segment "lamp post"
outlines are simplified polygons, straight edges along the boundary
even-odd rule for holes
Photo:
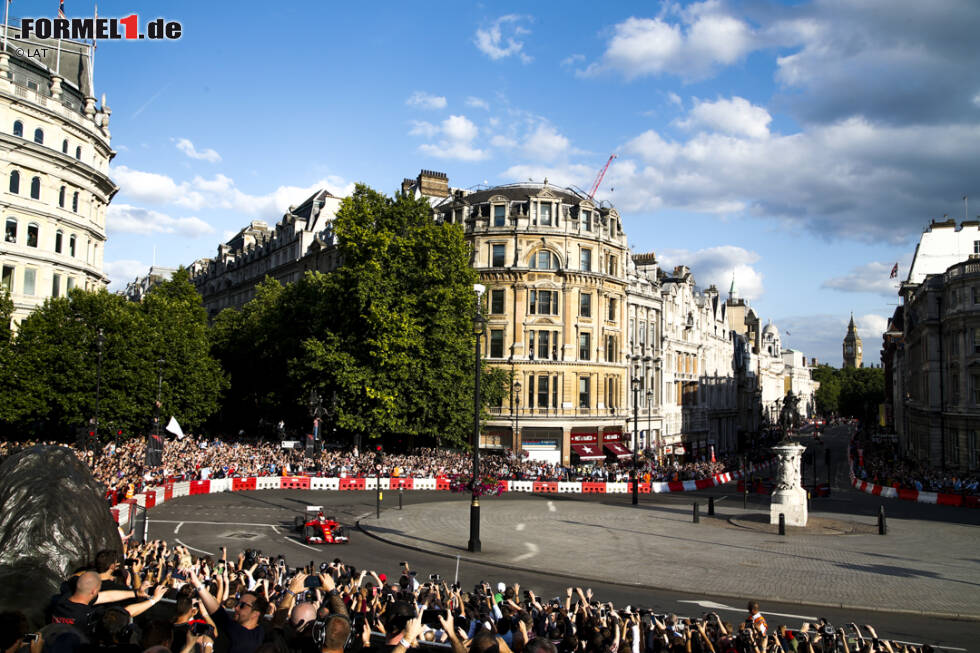
[[[313,421],[312,441],[307,449],[307,454],[315,454],[317,449],[317,444],[320,437],[320,418],[323,411],[322,404],[322,398],[315,390],[311,390],[309,401],[310,411]]]
[[[156,361],[158,369],[158,390],[155,405],[155,417],[156,435],[161,435],[160,428],[161,427],[160,420],[160,412],[162,405],[161,401],[162,389],[162,380],[163,368],[166,362],[165,360],[161,358]]]
[[[97,343],[97,381],[96,386],[95,409],[94,440],[98,442],[99,432],[100,392],[101,386],[101,374],[103,349],[105,338],[103,329],[99,328],[97,332],[96,345]],[[94,441],[89,445],[94,447]]]
[[[652,434],[652,402],[654,394],[653,389],[648,389],[646,393],[648,418],[648,429],[645,444],[647,448],[652,448],[651,442]]]
[[[519,380],[514,383],[515,403],[514,402],[515,410],[515,423],[514,442],[511,444],[516,445],[520,441],[519,420],[519,416],[522,386]]]
[[[632,477],[632,505],[638,505],[638,477],[637,473],[638,461],[638,397],[640,384],[639,371],[639,365],[634,365],[634,374],[631,382],[633,393],[634,421],[633,438],[633,462],[631,475]]]
[[[479,450],[480,424],[480,408],[481,400],[480,396],[481,368],[481,339],[486,327],[486,323],[481,311],[480,300],[486,288],[481,284],[474,284],[474,289],[477,295],[475,311],[473,319],[473,330],[475,337],[475,372],[474,405],[473,455],[472,494],[470,512],[470,535],[468,546],[469,552],[481,552],[482,548],[480,537],[480,509],[478,491],[478,485],[480,466]]]

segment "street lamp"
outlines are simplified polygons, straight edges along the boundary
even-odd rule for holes
[[[648,429],[645,444],[647,448],[654,448],[651,443],[652,433],[652,404],[654,393],[651,387],[646,391],[648,419]]]
[[[638,478],[637,474],[638,460],[638,395],[641,381],[639,377],[639,365],[634,365],[634,373],[631,382],[633,393],[634,421],[633,438],[633,463],[631,475],[632,477],[632,505],[638,505]]]
[[[474,290],[477,294],[475,311],[473,319],[473,330],[475,337],[475,373],[474,406],[473,454],[472,495],[470,513],[470,536],[468,547],[469,552],[481,552],[482,548],[480,537],[480,509],[478,491],[478,485],[480,462],[479,454],[480,420],[481,338],[486,328],[486,323],[481,311],[480,300],[487,287],[481,284],[474,284]]]
[[[519,421],[519,415],[522,386],[519,380],[514,383],[515,403],[514,402],[515,410],[515,422],[514,441],[511,445],[517,445],[520,440]]]
[[[96,343],[97,345],[97,377],[95,405],[94,441],[98,441],[100,398],[102,359],[103,348],[105,339],[103,328],[98,328]],[[94,447],[94,442],[90,443]]]
[[[160,412],[162,405],[161,401],[162,387],[162,379],[163,369],[166,362],[165,360],[161,358],[156,361],[158,369],[158,390],[155,405],[155,417],[156,435],[160,436]]]

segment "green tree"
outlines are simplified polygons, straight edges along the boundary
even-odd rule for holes
[[[12,331],[11,327],[14,304],[9,294],[5,288],[0,287],[0,364],[2,364],[4,354],[10,343],[12,336]]]
[[[840,382],[837,369],[825,364],[821,364],[812,370],[812,379],[821,383],[814,396],[818,412],[825,416],[838,414],[839,408]]]

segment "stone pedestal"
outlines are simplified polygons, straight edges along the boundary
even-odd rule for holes
[[[779,524],[779,514],[785,515],[785,525],[790,526],[806,526],[808,517],[806,492],[801,485],[801,457],[806,448],[799,444],[792,442],[783,442],[772,448],[778,459],[779,465],[777,485],[771,497],[770,524]]]

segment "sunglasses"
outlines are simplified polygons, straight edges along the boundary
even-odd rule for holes
[[[253,609],[253,604],[248,603],[244,601],[239,601],[237,605],[237,607],[241,608],[243,607],[251,609]]]

